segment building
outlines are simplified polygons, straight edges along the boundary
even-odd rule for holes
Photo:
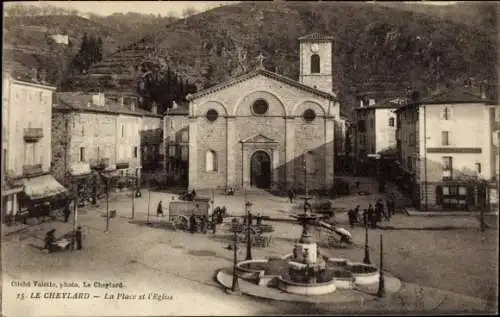
[[[57,44],[61,44],[68,45],[69,43],[69,36],[66,34],[55,34],[50,36]]]
[[[167,111],[164,118],[164,142],[165,150],[164,165],[167,176],[167,184],[174,184],[180,186],[188,186],[189,156],[189,120],[188,116],[189,112],[189,107],[187,103],[178,105],[178,104],[174,102],[173,106],[169,109]]]
[[[189,122],[188,127],[189,149],[189,188],[246,188],[255,187],[282,191],[292,187],[298,189],[330,189],[334,183],[335,149],[337,143],[343,146],[343,142],[335,139],[335,131],[345,131],[345,120],[341,117],[340,104],[333,91],[332,50],[332,37],[319,34],[312,34],[300,38],[300,82],[264,69],[262,56],[259,56],[260,67],[228,81],[187,96],[189,103]],[[172,134],[169,130],[166,135]]]
[[[2,213],[10,220],[17,215],[29,211],[36,215],[38,211],[48,211],[48,209],[58,207],[59,198],[65,199],[66,189],[50,175],[52,158],[51,149],[51,136],[52,132],[51,121],[53,94],[56,88],[34,81],[17,80],[8,74],[3,74],[2,128]]]
[[[414,204],[422,210],[471,209],[482,206],[487,198],[498,197],[495,181],[498,173],[499,159],[495,156],[498,150],[494,145],[492,133],[499,129],[499,106],[487,100],[484,93],[474,91],[473,87],[457,87],[416,102],[412,102],[398,109],[397,137],[399,158],[400,180],[401,187],[414,198]]]
[[[161,116],[138,108],[134,97],[113,95],[108,96],[103,93],[62,92],[57,94],[58,101],[54,106],[52,119],[53,133],[52,151],[53,155],[53,169],[55,177],[61,182],[78,190],[82,202],[88,200],[103,190],[103,185],[98,176],[103,170],[116,177],[108,184],[113,188],[126,188],[133,185],[132,181],[136,176],[140,178],[141,160],[141,155],[145,150],[141,149],[141,139],[145,137],[144,128],[156,129],[161,123]]]
[[[159,116],[143,116],[141,132],[140,131],[141,139],[141,160],[143,173],[156,173],[160,171],[164,172],[163,164],[164,160],[163,131],[163,119]],[[152,113],[157,113],[157,106],[153,105]]]
[[[354,173],[358,175],[371,175],[375,176],[377,172],[382,173],[376,168],[383,168],[386,172],[391,159],[396,159],[396,135],[397,123],[395,111],[407,101],[406,98],[390,98],[377,102],[371,98],[367,100],[361,100],[360,106],[354,109],[352,116],[352,134],[354,139],[354,143],[352,148],[354,161]],[[385,166],[377,166],[377,159],[386,163]]]

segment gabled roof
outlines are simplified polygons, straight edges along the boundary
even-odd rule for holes
[[[359,111],[363,110],[376,109],[397,109],[406,105],[410,100],[409,98],[401,98],[393,97],[391,98],[387,98],[371,106],[359,107],[358,107],[353,110]]]
[[[470,87],[455,87],[455,88],[442,92],[432,95],[429,97],[422,99],[421,103],[426,104],[456,103],[483,103],[487,102],[486,98],[483,98],[479,95],[473,92]]]
[[[276,143],[278,142],[274,140],[261,134],[260,134],[247,138],[240,141],[242,143]]]
[[[335,37],[320,33],[312,33],[310,34],[309,34],[299,37],[299,41],[333,41]]]
[[[469,103],[473,103],[490,104],[492,101],[485,98],[474,92],[473,87],[459,86],[434,94],[428,97],[424,98],[419,101],[410,101],[404,106],[399,108],[398,110],[402,110],[409,107],[413,107],[418,106],[422,104],[430,105],[435,104],[446,104]]]
[[[53,105],[53,109],[71,111],[69,110],[80,111],[98,112],[112,114],[124,114],[138,116],[163,117],[162,116],[136,107],[133,109],[127,105],[123,105],[114,101],[106,100],[103,106],[93,104],[92,94],[81,92],[60,92],[56,93],[57,99],[56,103]]]
[[[235,77],[225,82],[200,91],[196,93],[191,94],[186,97],[188,101],[194,100],[215,92],[232,86],[252,78],[260,75],[282,82],[286,84],[322,97],[331,100],[336,100],[335,96],[331,94],[322,91],[303,84],[297,81],[282,75],[260,68]]]

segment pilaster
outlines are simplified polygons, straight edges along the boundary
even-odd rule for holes
[[[285,130],[286,136],[285,134],[286,139],[285,144],[285,176],[286,186],[289,187],[294,184],[295,175],[295,168],[294,164],[295,154],[295,117],[285,117]]]
[[[236,142],[235,141],[236,137],[235,124],[235,117],[229,117],[229,115],[226,119],[226,134],[227,138],[226,149],[227,156],[226,157],[226,187],[236,186],[235,182],[236,164],[236,157],[237,157],[235,149]]]
[[[197,185],[198,179],[198,170],[199,164],[198,160],[197,135],[197,117],[193,117],[189,119],[189,178],[189,188],[195,188],[198,184]]]
[[[334,163],[335,151],[334,142],[335,120],[333,117],[325,117],[325,156],[324,160],[325,168],[325,184],[328,188],[333,185],[334,177]]]

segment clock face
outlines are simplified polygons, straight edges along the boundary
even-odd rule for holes
[[[318,52],[319,48],[320,47],[316,44],[313,44],[311,47],[311,51],[315,53]]]

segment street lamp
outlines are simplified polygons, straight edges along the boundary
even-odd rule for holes
[[[252,246],[251,233],[252,221],[252,217],[250,211],[250,206],[252,206],[252,202],[246,202],[245,207],[246,207],[247,227],[247,236],[246,255],[246,260],[252,260],[251,250]]]
[[[74,196],[73,217],[73,235],[74,239],[76,237],[77,223],[78,202],[78,195],[75,184],[73,184],[73,190],[75,197]],[[73,242],[73,248],[71,249],[75,250],[76,248],[76,241]]]
[[[151,194],[151,183],[148,178],[148,206],[147,221],[147,225],[151,226],[152,225],[150,221],[150,210]]]
[[[109,192],[110,182],[109,178],[105,178],[106,184],[106,233],[109,229],[109,221],[110,217],[109,208]]]
[[[385,295],[385,283],[383,269],[383,235],[381,232],[380,237],[380,258],[379,277],[379,282],[377,294],[377,297],[384,297]]]
[[[366,220],[365,222],[365,239],[364,254],[363,263],[367,264],[371,264],[369,253],[368,238],[368,224]]]
[[[233,238],[234,236],[234,241],[233,250],[234,248],[233,257],[233,275],[231,291],[235,293],[239,292],[239,288],[237,272],[237,252],[238,248],[237,229],[237,225],[232,229],[234,229],[234,233]]]

